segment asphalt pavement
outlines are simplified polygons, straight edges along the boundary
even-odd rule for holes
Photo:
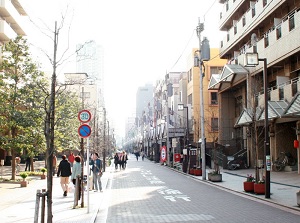
[[[265,195],[259,195],[243,192],[243,184],[248,174],[254,175],[254,169],[243,169],[239,170],[221,170],[222,176],[222,182],[218,182],[214,183],[209,181],[203,181],[201,176],[188,175],[201,183],[209,184],[224,190],[229,190],[241,196],[247,197],[252,200],[263,201],[271,205],[275,205],[280,207],[287,208],[295,212],[300,212],[300,207],[297,205],[296,192],[300,191],[300,177],[296,171],[286,172],[271,172],[270,178],[271,180],[271,198],[265,198]],[[100,206],[104,204],[105,195],[108,191],[111,180],[115,171],[113,167],[107,167],[102,177],[102,182],[103,192],[86,191],[84,197],[84,206],[82,209],[80,200],[79,205],[74,208],[74,197],[73,193],[69,193],[67,197],[63,197],[63,193],[59,182],[59,178],[53,176],[53,202],[52,206],[53,214],[53,222],[57,223],[78,222],[95,222],[96,217]],[[15,222],[20,222],[25,223],[30,222],[34,222],[34,217],[35,211],[37,190],[46,189],[47,180],[42,180],[38,177],[30,177],[28,186],[20,188],[20,184],[4,183],[0,183],[0,222],[10,223]],[[11,173],[11,167],[0,167],[1,178],[9,178]],[[45,165],[41,160],[34,163],[36,170]],[[132,156],[129,156],[129,161],[136,159]],[[21,171],[24,170],[24,165],[21,163]],[[39,222],[41,222],[41,214],[39,214]],[[170,168],[165,166],[161,166],[161,168]],[[152,162],[146,159],[145,162]],[[177,171],[180,174],[186,174],[181,172]]]

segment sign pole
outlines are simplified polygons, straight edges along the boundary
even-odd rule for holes
[[[90,172],[89,158],[90,154],[89,156],[89,138],[87,138],[87,213],[89,213],[89,190],[90,186],[89,183],[90,185],[89,178],[90,174],[89,170]]]

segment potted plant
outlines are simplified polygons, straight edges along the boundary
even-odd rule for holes
[[[297,201],[297,205],[300,206],[300,192],[299,190],[296,194]]]
[[[220,153],[221,152],[217,150],[221,148],[218,148],[216,145],[216,143],[214,143],[213,148],[212,159],[213,157],[213,168],[215,169],[208,174],[208,179],[213,182],[221,182],[222,180],[222,174],[220,172],[221,159],[219,157]]]
[[[23,187],[27,187],[27,181],[24,180],[28,177],[28,174],[25,172],[21,172],[20,175],[22,177],[23,181],[20,182],[22,188]]]
[[[41,179],[45,179],[46,177],[45,172],[48,170],[45,168],[41,168],[42,176],[41,174]]]
[[[243,182],[244,190],[246,192],[254,192],[254,188],[255,178],[251,175],[253,174],[248,174],[245,182]]]
[[[261,180],[260,180],[256,183],[254,183],[254,193],[257,194],[265,194],[265,180],[263,179]]]

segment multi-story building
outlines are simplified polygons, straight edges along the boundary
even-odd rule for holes
[[[264,143],[269,139],[271,161],[275,160],[281,152],[290,152],[295,158],[300,151],[293,148],[293,140],[299,140],[300,129],[299,100],[300,82],[299,78],[300,72],[300,65],[299,61],[300,53],[300,0],[260,0],[254,1],[246,0],[220,0],[224,7],[220,15],[220,30],[228,33],[221,42],[220,51],[220,57],[229,61],[219,76],[212,77],[209,88],[218,91],[219,95],[220,116],[219,127],[219,143],[226,146],[234,152],[244,151],[248,158],[248,164],[253,167],[259,164],[259,160],[265,161]],[[264,132],[265,128],[264,119],[265,102],[267,102],[268,114],[268,131],[266,139]],[[266,78],[267,89],[263,86]],[[260,61],[265,59],[266,64]],[[253,67],[248,67],[251,63]]]
[[[23,21],[24,20],[22,16],[27,16],[27,14],[18,0],[4,0],[0,2],[0,9],[1,7],[0,14],[0,45],[2,45],[8,42],[12,39],[15,39],[18,35],[25,36],[26,34],[24,30]],[[0,148],[0,154],[1,166],[3,161],[7,162],[7,164],[9,164],[12,156],[5,151],[5,150]],[[0,63],[2,59],[2,52],[0,52]]]

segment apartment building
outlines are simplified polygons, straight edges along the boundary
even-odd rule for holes
[[[268,135],[270,142],[270,155],[273,162],[281,152],[288,152],[299,159],[299,152],[293,148],[293,140],[299,140],[300,128],[300,79],[300,65],[299,61],[300,51],[300,0],[259,0],[255,1],[245,0],[219,0],[224,6],[220,16],[219,29],[227,33],[220,45],[220,57],[228,60],[221,74],[212,76],[210,81],[209,90],[218,90],[220,111],[219,118],[219,143],[226,146],[229,156],[242,150],[247,156],[248,165],[253,167],[258,165],[259,160],[265,162],[264,139],[264,127],[265,94],[268,108]],[[266,81],[267,85],[264,85],[264,78]],[[261,62],[265,59],[266,63]]]
[[[27,14],[18,0],[4,0],[0,2],[0,44],[1,46],[12,39],[15,39],[18,35],[25,36],[26,34],[24,29],[23,20],[24,20],[23,16],[27,16]],[[11,156],[10,151],[9,153],[3,149],[0,148],[0,155],[1,165],[4,165],[4,160],[6,164],[10,164]],[[0,58],[2,58],[2,52],[0,52]],[[3,59],[0,59],[0,63],[1,61]]]

